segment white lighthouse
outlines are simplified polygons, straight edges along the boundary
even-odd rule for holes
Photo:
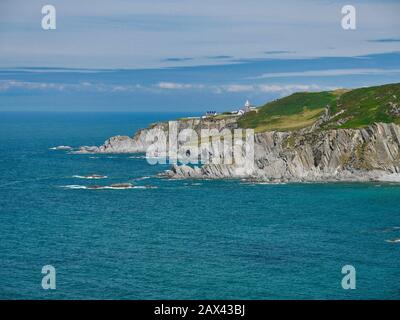
[[[251,105],[249,100],[246,100],[244,107],[245,107],[244,110],[246,113],[251,111]]]

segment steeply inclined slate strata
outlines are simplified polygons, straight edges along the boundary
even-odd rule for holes
[[[295,182],[332,181],[400,181],[400,127],[394,124],[377,123],[369,127],[361,129],[340,129],[325,131],[316,131],[307,133],[301,132],[267,132],[256,134],[255,139],[255,166],[253,174],[247,176],[237,172],[233,166],[217,164],[207,164],[199,168],[192,168],[188,166],[174,166],[166,172],[167,176],[175,178],[246,178],[265,181],[291,181]]]
[[[324,131],[315,126],[297,131],[289,132],[278,132],[274,131],[255,134],[255,150],[254,171],[250,176],[233,165],[219,164],[206,164],[200,167],[191,167],[183,165],[173,165],[171,169],[165,172],[166,176],[174,178],[198,178],[202,179],[237,178],[246,178],[267,181],[400,181],[400,127],[395,124],[377,123],[363,129],[333,129]],[[139,131],[132,137],[124,136],[116,136],[109,139],[100,147],[83,147],[76,153],[128,153],[145,152],[149,144],[145,139],[148,130],[155,128],[168,132],[168,122],[160,122]],[[219,120],[186,119],[178,121],[178,131],[189,127],[199,132],[203,128],[222,130],[224,128],[234,129],[238,127],[235,119]]]

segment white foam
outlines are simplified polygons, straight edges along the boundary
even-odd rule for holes
[[[252,185],[250,186],[261,185],[284,185],[288,184],[286,182],[272,181],[270,182],[251,182],[244,183],[242,184]]]
[[[389,227],[382,230],[382,232],[391,232],[400,230],[400,227],[394,226],[396,227]]]
[[[48,149],[53,150],[69,150],[67,151],[73,150],[73,148],[69,146],[59,145],[61,146],[52,147]]]
[[[190,186],[200,186],[203,184],[201,183],[186,183],[183,185]]]
[[[63,188],[74,189],[87,189],[87,187],[86,186],[78,185],[68,185],[64,186],[60,186]]]
[[[107,186],[103,186],[105,187],[95,188],[93,189],[108,189],[117,190],[132,189],[136,187],[132,186],[120,187]]]
[[[390,240],[385,240],[386,242],[391,243],[400,243],[400,239],[388,239]]]
[[[96,180],[100,179],[104,179],[108,178],[108,176],[96,175],[90,175],[84,176],[76,175],[71,176],[74,178],[85,179],[96,179]]]
[[[135,189],[155,189],[159,187],[153,186],[106,186],[93,186],[73,185],[67,185],[65,186],[61,186],[62,188],[73,189],[77,189],[96,190],[116,190]]]
[[[152,177],[148,176],[144,176],[142,177],[141,177],[133,179],[133,180],[137,180],[137,181],[149,179]]]

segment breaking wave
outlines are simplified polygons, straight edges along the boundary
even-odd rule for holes
[[[137,186],[125,184],[123,185],[118,185],[102,186],[98,186],[94,185],[94,186],[74,185],[69,185],[61,186],[62,188],[71,189],[77,189],[96,190],[116,190],[135,189],[155,189],[159,187],[153,186]]]
[[[385,240],[386,242],[391,243],[400,243],[400,238],[396,239],[393,239]]]
[[[87,189],[87,187],[86,186],[78,185],[68,185],[64,186],[60,186],[63,188],[72,189]]]
[[[71,176],[74,178],[85,179],[104,179],[108,178],[108,176],[102,175],[92,174],[94,175],[87,175],[83,176],[79,175],[75,175]]]
[[[374,231],[377,232],[381,232],[386,233],[391,232],[400,231],[400,227],[396,226],[392,227],[389,227],[376,230]]]
[[[145,176],[141,177],[132,179],[138,181],[143,180],[149,179],[152,177],[148,176]]]
[[[59,145],[61,146],[52,147],[48,149],[53,150],[69,150],[67,151],[73,150],[73,148],[69,146]]]

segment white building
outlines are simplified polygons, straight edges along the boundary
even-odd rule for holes
[[[207,111],[203,117],[202,115],[203,120],[205,118],[212,117],[217,115],[219,114],[215,111]]]
[[[247,101],[246,99],[244,111],[247,112],[251,111],[251,107],[252,107],[248,99]]]
[[[253,106],[252,108],[250,101],[249,103],[249,100],[246,100],[244,107],[244,108],[239,109],[237,112],[238,115],[242,115],[248,112],[252,111]]]

